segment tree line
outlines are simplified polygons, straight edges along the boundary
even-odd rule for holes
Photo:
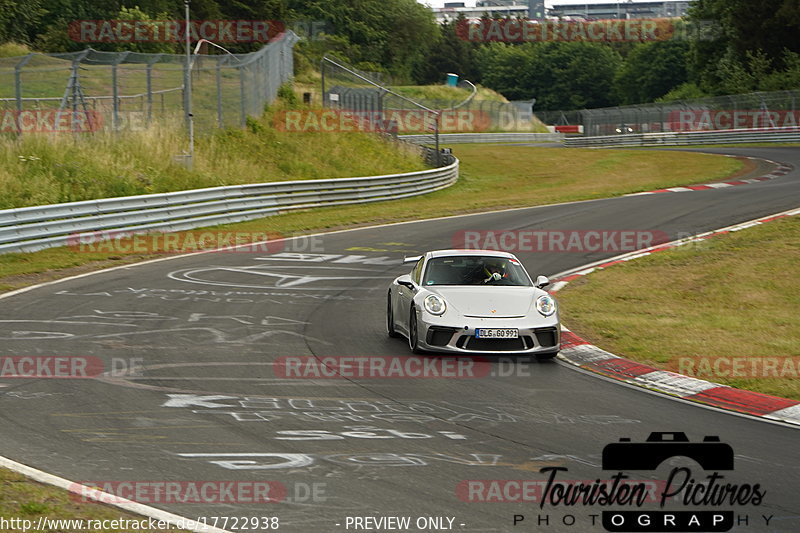
[[[298,68],[311,68],[324,53],[335,55],[362,69],[386,72],[401,83],[439,83],[449,71],[496,90],[510,99],[537,99],[537,109],[566,110],[748,92],[800,88],[800,2],[793,0],[694,0],[687,21],[714,25],[713,38],[668,39],[644,42],[472,42],[459,31],[460,20],[437,24],[430,9],[411,0],[191,0],[192,20],[281,20],[290,28],[322,30],[297,45]],[[183,19],[182,0],[0,0],[0,43],[17,42],[48,53],[81,50],[88,44],[74,40],[69,25],[82,20],[117,20],[158,21]],[[89,44],[99,50],[181,53],[181,44],[168,42],[103,42]],[[225,45],[233,52],[248,52],[261,46],[258,42]]]

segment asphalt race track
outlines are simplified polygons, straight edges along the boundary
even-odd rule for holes
[[[657,230],[672,238],[703,232],[800,206],[800,171],[794,170],[783,178],[727,189],[609,199],[354,230],[290,242],[282,253],[207,253],[132,266],[49,285],[0,300],[0,336],[3,356],[74,356],[96,358],[115,376],[92,379],[0,379],[0,455],[77,482],[100,484],[107,482],[209,481],[276,482],[287,489],[282,503],[248,503],[246,496],[215,503],[176,503],[163,496],[151,505],[190,517],[278,517],[281,531],[354,531],[354,517],[412,517],[409,530],[603,532],[599,517],[604,510],[626,509],[618,505],[544,505],[531,501],[476,501],[520,496],[506,480],[545,480],[540,467],[563,467],[558,480],[610,479],[616,472],[602,471],[602,447],[626,436],[639,443],[652,432],[685,432],[694,443],[714,434],[734,449],[736,466],[720,482],[747,488],[758,484],[766,493],[762,502],[687,505],[668,501],[665,510],[732,510],[737,521],[731,531],[800,532],[800,434],[796,429],[689,404],[601,379],[557,363],[491,358],[479,377],[363,379],[281,378],[288,367],[272,364],[287,356],[408,356],[404,339],[389,339],[385,332],[385,298],[389,281],[410,268],[399,263],[403,256],[453,246],[453,236],[464,230]],[[612,250],[602,253],[517,253],[532,275],[552,274],[619,254]],[[715,152],[755,156],[800,166],[798,148],[724,148]],[[632,480],[663,480],[674,465],[688,464],[698,484],[709,474],[692,462],[676,459],[654,471],[627,471]],[[505,480],[506,493],[482,491],[472,480]],[[418,517],[444,518],[423,524]],[[658,503],[646,503],[645,509],[659,510]]]

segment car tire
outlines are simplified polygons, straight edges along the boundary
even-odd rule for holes
[[[395,338],[400,337],[400,334],[395,330],[394,323],[392,302],[391,295],[391,291],[389,291],[387,301],[387,330],[389,338]]]
[[[545,361],[554,359],[558,354],[560,352],[556,351],[555,352],[543,353],[535,354],[535,358],[539,361]]]
[[[412,353],[417,354],[423,353],[423,350],[419,346],[417,318],[416,317],[416,312],[413,307],[410,312],[408,334],[409,347]]]

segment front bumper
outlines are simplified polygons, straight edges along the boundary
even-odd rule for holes
[[[461,325],[445,324],[439,321],[431,320],[419,320],[419,339],[421,348],[433,352],[504,354],[512,353],[529,354],[541,354],[557,352],[560,348],[560,327],[558,319],[533,323],[529,318],[510,319],[478,318],[467,318]],[[474,336],[477,328],[511,328],[519,330],[519,337],[515,339],[482,339]]]

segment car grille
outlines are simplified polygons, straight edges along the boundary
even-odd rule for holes
[[[477,351],[520,351],[526,349],[525,342],[522,337],[515,339],[483,339],[469,336],[464,348],[468,350]]]
[[[511,319],[524,318],[524,315],[464,315],[464,317],[471,318],[478,318],[487,319],[485,318],[494,319]]]

